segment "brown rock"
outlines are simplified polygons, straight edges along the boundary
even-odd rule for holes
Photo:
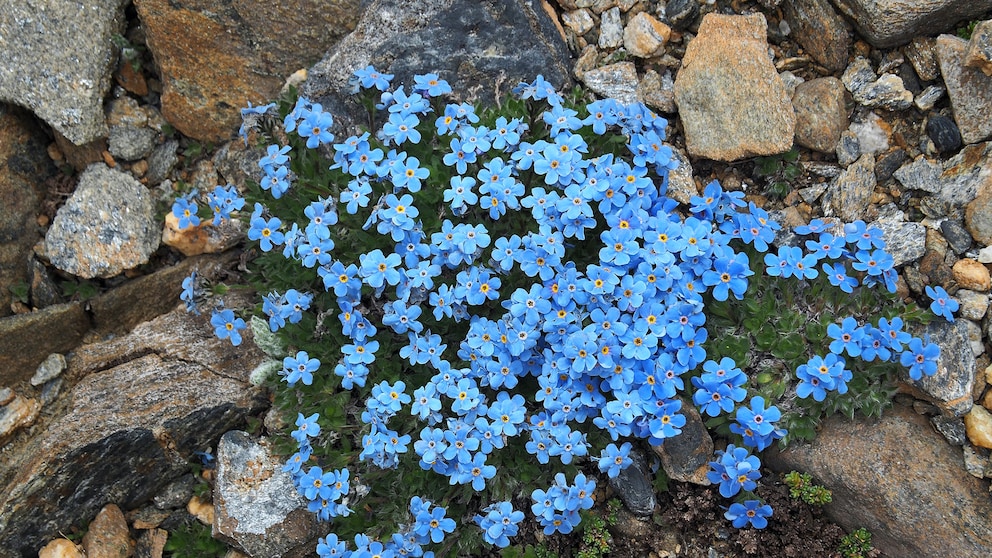
[[[971,410],[963,417],[968,438],[972,444],[980,447],[992,449],[992,416],[987,409],[978,405],[974,405]]]
[[[213,504],[210,500],[202,498],[198,496],[193,496],[189,501],[186,508],[190,515],[194,517],[202,523],[206,525],[213,525],[216,516]]]
[[[978,23],[973,31],[972,36],[965,54],[964,61],[965,66],[980,69],[986,76],[992,76],[992,20],[987,20]]]
[[[932,81],[936,79],[940,76],[939,71],[940,71],[936,52],[936,40],[931,37],[916,37],[902,50],[909,60],[917,74],[922,81]]]
[[[974,199],[968,202],[965,211],[965,225],[968,232],[978,243],[985,245],[992,245],[992,177],[987,176],[984,180],[980,179]]]
[[[307,66],[353,28],[361,12],[357,0],[334,0],[271,2],[207,0],[194,0],[181,4],[167,0],[140,0],[135,2],[151,50],[161,71],[164,88],[162,99],[162,115],[182,133],[197,140],[217,142],[228,139],[237,131],[240,120],[239,108],[245,106],[247,101],[262,104],[276,97],[286,77],[301,67]]]
[[[846,67],[851,43],[850,33],[842,17],[833,9],[828,0],[793,0],[784,4],[784,15],[792,30],[791,36],[818,62],[833,72],[841,71]]]
[[[964,66],[964,58],[968,43],[964,39],[951,35],[942,35],[937,38],[937,50],[940,66],[957,125],[964,143],[973,144],[984,140],[992,136],[992,119],[988,117],[992,110],[992,78],[977,69]]]
[[[976,291],[982,291],[987,292],[992,286],[992,281],[989,270],[983,265],[977,261],[969,258],[964,258],[955,263],[952,269],[952,274],[959,287]]]
[[[53,540],[43,547],[38,553],[38,558],[85,558],[81,548],[71,541],[63,538]]]
[[[728,16],[711,13],[704,16],[697,36],[689,43],[682,61],[682,67],[675,79],[675,101],[685,129],[686,145],[690,155],[723,161],[732,161],[756,155],[769,155],[789,151],[795,133],[796,119],[788,93],[768,55],[767,26],[764,15]]]
[[[633,56],[644,58],[658,56],[664,53],[664,48],[671,35],[672,30],[669,26],[661,22],[646,12],[639,12],[629,20],[624,30],[623,39],[625,49]]]
[[[178,228],[179,220],[171,212],[166,215],[163,232],[162,243],[178,250],[187,256],[222,252],[232,247],[244,238],[243,232],[239,221],[226,220],[216,227],[212,225],[212,221],[206,220],[202,221],[200,225],[183,229]]]
[[[841,13],[849,17],[862,36],[873,45],[880,48],[894,47],[904,43],[919,35],[929,35],[952,29],[953,25],[960,21],[975,18],[992,8],[992,0],[929,0],[921,2],[902,0],[833,0],[834,4]]]
[[[149,93],[148,84],[143,74],[140,69],[136,70],[131,62],[122,59],[114,76],[115,81],[122,87],[129,92],[138,96],[143,97]]]
[[[75,348],[90,329],[90,319],[82,303],[75,302],[47,307],[38,311],[9,317],[0,320],[0,385],[14,385],[29,380],[35,372],[38,365],[51,353],[65,353]]]
[[[17,430],[29,426],[34,423],[40,413],[41,405],[37,399],[15,395],[12,400],[0,407],[0,443],[4,442],[10,438]]]
[[[833,502],[824,506],[827,516],[849,531],[863,526],[873,533],[873,545],[887,556],[932,556],[939,547],[939,555],[963,558],[984,558],[988,556],[988,541],[992,539],[992,525],[988,522],[992,509],[988,494],[988,483],[970,476],[961,465],[961,449],[952,446],[932,428],[927,418],[901,406],[896,406],[872,423],[854,422],[835,416],[825,420],[816,439],[808,444],[791,444],[787,450],[766,452],[764,461],[777,471],[799,470],[809,473],[832,491]]]
[[[96,558],[126,558],[131,555],[131,544],[128,526],[123,513],[117,505],[109,504],[100,511],[89,525],[82,542],[86,556]]]
[[[831,186],[832,195],[831,202],[834,210],[839,217],[846,222],[851,222],[864,218],[876,185],[874,158],[872,154],[866,153],[839,175]]]
[[[711,438],[696,407],[683,398],[681,412],[686,417],[686,424],[679,435],[665,440],[663,444],[651,448],[661,460],[662,467],[669,477],[682,482],[688,482],[705,486],[711,484],[706,475],[709,469],[709,463],[712,459],[714,446]]]
[[[168,539],[168,531],[156,528],[142,531],[138,538],[134,554],[135,558],[162,558],[165,545]]]
[[[797,144],[825,153],[833,153],[842,133],[848,128],[849,124],[845,102],[846,89],[840,80],[834,77],[824,77],[805,82],[797,87],[792,99],[796,115],[795,139]]]

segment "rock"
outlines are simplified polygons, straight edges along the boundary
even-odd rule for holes
[[[992,141],[987,143],[967,146],[957,154],[944,163],[942,172],[937,182],[938,192],[937,196],[942,202],[955,206],[964,206],[973,202],[980,193],[988,190],[992,195],[992,169],[988,166],[992,165]],[[984,241],[971,230],[972,225],[968,221],[966,212],[966,225],[974,238],[984,244],[992,244]],[[979,210],[979,203],[973,211]]]
[[[620,11],[618,7],[613,7],[603,12],[600,16],[600,29],[598,43],[599,48],[605,50],[618,48],[623,46],[623,26]]]
[[[919,35],[931,35],[951,29],[953,25],[963,20],[973,19],[992,8],[992,0],[933,0],[926,2],[906,2],[902,0],[834,0],[834,4],[841,13],[849,17],[862,36],[873,45],[879,48],[889,48],[905,43]]]
[[[593,29],[595,21],[588,9],[579,9],[572,11],[566,12],[562,14],[562,22],[578,36],[584,35]]]
[[[635,64],[631,62],[619,62],[587,71],[582,75],[581,80],[588,88],[602,97],[612,98],[623,104],[630,104],[637,101],[637,92],[638,82]]]
[[[104,119],[103,101],[111,85],[112,62],[116,57],[111,36],[123,32],[125,0],[98,0],[86,3],[68,3],[55,0],[41,0],[37,2],[10,2],[0,14],[0,52],[4,52],[4,63],[0,69],[0,100],[26,107],[77,146],[106,136],[108,132]]]
[[[677,160],[679,164],[678,168],[669,172],[669,179],[667,195],[683,204],[689,204],[692,197],[699,194],[696,188],[695,182],[693,178],[691,162],[686,154],[680,148],[672,147],[673,159]]]
[[[126,558],[131,555],[131,545],[128,525],[122,512],[119,507],[113,504],[109,504],[102,509],[88,526],[87,530],[82,542],[85,554],[89,557],[112,558]]]
[[[911,92],[906,89],[901,78],[893,74],[884,74],[880,77],[872,70],[869,60],[859,56],[847,67],[841,78],[845,86],[851,93],[854,99],[858,104],[872,108],[884,108],[888,110],[901,110],[912,106],[913,96]]]
[[[240,121],[239,109],[249,101],[262,105],[276,97],[286,77],[298,69],[312,62],[315,54],[325,52],[353,28],[361,12],[358,0],[336,0],[273,2],[227,2],[220,0],[205,0],[185,5],[167,0],[140,0],[135,3],[151,51],[161,72],[164,88],[161,100],[163,117],[185,135],[203,142],[228,140],[237,131]]]
[[[854,121],[848,129],[857,136],[858,151],[861,155],[866,154],[883,152],[889,150],[889,133],[891,129],[875,112],[870,112],[860,120]]]
[[[848,63],[848,52],[851,45],[851,40],[848,28],[841,16],[833,9],[828,0],[794,0],[785,4],[784,9],[785,20],[792,29],[791,37],[795,40],[819,63],[832,72],[843,70]]]
[[[180,230],[178,226],[178,218],[169,212],[166,216],[163,232],[162,243],[178,250],[187,256],[197,255],[207,253],[217,253],[222,252],[232,247],[242,240],[245,236],[241,221],[224,220],[216,227],[212,225],[212,221],[204,220],[200,225]]]
[[[941,221],[940,228],[941,235],[947,240],[950,247],[956,255],[960,255],[970,249],[973,240],[968,232],[960,222],[950,219]]]
[[[797,87],[792,99],[796,115],[795,140],[799,145],[825,153],[833,153],[842,134],[849,126],[845,102],[845,87],[836,77],[826,77],[804,82]]]
[[[170,139],[155,147],[148,158],[148,169],[146,173],[146,177],[150,185],[156,185],[168,178],[169,174],[178,162],[177,150],[179,145],[178,140]]]
[[[674,99],[674,81],[670,71],[666,71],[662,76],[653,70],[648,70],[638,84],[636,92],[637,98],[650,108],[665,113],[673,113],[677,111]]]
[[[926,126],[926,132],[928,137],[933,141],[936,151],[941,154],[947,154],[955,151],[961,147],[961,135],[956,125],[952,119],[939,114],[933,114],[928,120]]]
[[[981,189],[976,196],[967,206],[965,212],[965,226],[972,237],[979,243],[985,245],[992,245],[992,180],[986,180]]]
[[[651,447],[661,461],[662,467],[667,475],[674,480],[706,486],[711,484],[706,475],[709,470],[709,463],[713,458],[714,445],[711,437],[694,405],[683,398],[680,412],[686,417],[686,423],[680,435],[665,439],[663,444]]]
[[[930,341],[937,344],[941,349],[937,372],[932,376],[923,376],[920,380],[914,381],[905,377],[909,384],[918,388],[926,399],[931,401],[947,414],[962,416],[970,410],[973,404],[972,391],[976,373],[975,355],[970,343],[968,320],[958,320],[952,323],[939,319],[930,323],[920,335],[930,335]]]
[[[769,155],[785,152],[791,147],[795,129],[795,115],[784,86],[767,54],[765,17],[759,13],[747,16],[726,16],[708,13],[703,19],[697,37],[689,43],[675,82],[675,100],[684,124],[687,148],[690,155],[725,161],[732,161],[757,155]]]
[[[990,272],[984,265],[973,259],[963,258],[955,263],[952,268],[952,274],[959,287],[976,291],[989,291],[992,286],[992,280],[990,280]]]
[[[779,472],[797,470],[809,473],[832,491],[832,502],[823,507],[827,516],[848,531],[865,526],[871,533],[874,546],[887,556],[930,556],[937,547],[943,556],[977,558],[987,556],[987,541],[992,539],[992,525],[987,520],[992,511],[986,483],[971,476],[962,467],[960,450],[950,445],[929,425],[926,417],[898,405],[872,423],[853,423],[839,416],[826,419],[815,440],[808,444],[791,444],[785,451],[766,451],[764,462]]]
[[[939,100],[943,98],[946,93],[946,88],[939,85],[931,85],[919,93],[914,99],[914,105],[920,110],[925,112],[931,110]]]
[[[149,128],[126,126],[116,126],[110,128],[108,141],[110,154],[121,161],[133,161],[144,158],[150,154],[155,145],[155,139],[159,133]]]
[[[153,501],[155,507],[161,510],[165,510],[178,509],[184,507],[189,500],[194,496],[194,490],[197,484],[197,480],[192,474],[181,477],[170,483],[163,488],[154,496]]]
[[[80,177],[76,191],[58,212],[46,236],[46,250],[52,264],[59,269],[84,278],[109,277],[146,262],[159,245],[160,237],[154,221],[154,203],[146,188],[127,174],[98,163],[90,166]]]
[[[876,180],[879,184],[884,183],[890,179],[895,171],[903,165],[907,160],[908,156],[905,150],[897,148],[880,155],[875,162],[875,170]]]
[[[163,529],[153,528],[142,531],[138,538],[134,554],[135,558],[162,558],[165,545],[167,542],[169,532]]]
[[[15,433],[20,429],[27,427],[33,424],[39,416],[41,408],[41,404],[34,398],[24,397],[20,395],[15,395],[12,399],[0,407],[0,442],[6,442]]]
[[[971,348],[974,356],[977,357],[981,356],[985,351],[982,329],[978,323],[968,320],[958,320],[965,326]],[[972,384],[972,392],[975,392],[974,384]]]
[[[38,552],[38,558],[85,558],[83,552],[76,544],[66,538],[53,539]]]
[[[434,71],[451,84],[456,102],[480,100],[490,104],[521,81],[532,82],[539,74],[561,91],[572,86],[569,51],[557,27],[545,10],[532,0],[494,0],[483,4],[473,0],[430,0],[422,2],[409,2],[397,0],[372,0],[366,7],[354,31],[342,40],[319,62],[312,67],[300,93],[321,104],[335,116],[336,122],[346,128],[364,113],[350,98],[349,79],[353,71],[371,64],[381,71],[395,74],[394,84],[412,84],[414,75]]]
[[[986,246],[980,250],[978,256],[977,260],[981,263],[986,264],[992,263],[992,246]]]
[[[38,311],[9,317],[0,321],[0,385],[15,385],[31,378],[40,363],[51,353],[65,353],[76,348],[91,325],[90,319],[81,302],[49,306]]]
[[[903,50],[920,79],[924,81],[933,81],[940,77],[940,72],[936,49],[936,40],[932,37],[926,37],[920,36],[913,39]]]
[[[670,0],[665,6],[665,19],[676,29],[683,31],[691,27],[699,17],[699,2],[696,0]]]
[[[214,507],[212,503],[208,497],[194,496],[187,502],[186,509],[189,514],[205,525],[211,526],[215,523],[216,515]]]
[[[874,157],[870,154],[864,154],[853,164],[843,171],[833,182],[830,187],[831,197],[831,205],[835,214],[846,222],[863,219],[876,185],[876,180],[874,170]]]
[[[283,556],[286,552],[319,536],[315,514],[306,510],[307,500],[297,492],[290,474],[281,470],[284,463],[273,451],[268,439],[254,440],[246,433],[241,431],[229,431],[222,436],[217,448],[217,473],[214,492],[215,536],[238,547],[251,556]]]
[[[63,302],[61,290],[52,279],[47,267],[35,258],[31,258],[30,304],[34,308],[42,308]]]
[[[659,21],[646,12],[641,12],[631,17],[623,31],[623,44],[628,53],[636,57],[649,58],[663,54],[665,46],[671,35],[672,30],[669,26]]]
[[[961,446],[965,445],[967,442],[966,430],[962,419],[958,417],[948,417],[944,415],[936,415],[930,419],[930,422],[938,432],[942,434],[947,441],[952,445]]]
[[[246,331],[245,342],[239,348],[215,337],[207,316],[192,317],[179,309],[137,327],[131,334],[77,349],[66,376],[80,379],[66,399],[69,405],[55,416],[49,417],[34,437],[21,439],[8,448],[0,468],[0,548],[18,555],[33,552],[61,529],[86,523],[109,501],[125,509],[139,507],[169,482],[188,472],[188,460],[194,451],[207,450],[225,432],[268,405],[264,395],[246,383],[251,370],[263,361],[263,355],[251,342],[251,333]]]
[[[960,130],[961,136],[965,144],[974,144],[992,136],[992,77],[985,75],[979,69],[964,67],[964,56],[968,43],[963,39],[950,35],[941,35],[937,40],[937,51],[940,67],[952,106],[955,120]]]
[[[644,454],[637,450],[630,451],[630,456],[634,463],[622,471],[614,478],[610,479],[610,487],[614,489],[629,512],[637,516],[644,517],[652,514],[658,502],[655,498],[654,491],[654,486],[651,481],[651,476],[644,458]]]
[[[844,167],[848,166],[859,158],[861,154],[860,145],[857,134],[853,131],[848,129],[839,136],[835,149],[835,153],[838,160],[838,164]]]
[[[964,416],[964,422],[968,438],[974,445],[992,450],[992,415],[983,407],[976,405]]]
[[[893,176],[907,189],[919,190],[931,193],[937,193],[939,190],[939,179],[942,172],[942,169],[940,164],[920,156],[912,162],[905,164],[893,173]]]
[[[44,181],[56,172],[54,166],[45,153],[45,148],[49,141],[45,135],[25,112],[10,106],[0,104],[0,163],[4,170],[0,174],[0,317],[11,314],[10,306],[13,298],[8,287],[30,279],[28,262],[34,246],[41,237],[36,222],[46,190]],[[6,16],[0,14],[0,21]]]
[[[925,254],[925,228],[921,223],[886,220],[875,221],[873,225],[882,230],[887,252],[893,257],[893,263],[896,268],[917,260]]]
[[[975,26],[964,57],[964,64],[966,67],[979,69],[987,76],[992,76],[992,20],[986,20],[980,22]]]
[[[31,386],[38,386],[43,384],[50,380],[55,378],[62,373],[66,366],[66,361],[64,356],[58,353],[53,353],[48,356],[39,366],[35,374],[31,379]]]
[[[974,321],[981,321],[986,314],[990,303],[988,293],[980,293],[965,289],[959,289],[954,296],[958,301],[960,305],[958,315],[962,318]]]

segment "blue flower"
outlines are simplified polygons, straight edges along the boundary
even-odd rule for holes
[[[491,504],[482,510],[485,516],[476,515],[473,519],[483,531],[483,540],[500,548],[508,547],[510,543],[509,538],[517,535],[519,531],[518,525],[524,518],[524,513],[518,510],[514,510],[511,503],[507,501],[502,501]]]
[[[421,139],[421,134],[416,128],[420,123],[418,118],[413,114],[391,113],[388,120],[384,125],[381,133],[383,139],[387,145],[391,143],[399,145],[408,141],[414,144],[419,143]]]
[[[200,277],[195,269],[191,274],[182,281],[182,290],[179,298],[185,303],[185,308],[187,312],[191,312],[196,315],[201,315],[197,305],[198,299],[202,297],[202,288],[200,284]]]
[[[443,541],[445,537],[445,533],[450,533],[454,531],[456,525],[453,519],[446,517],[446,509],[437,505],[431,511],[423,510],[415,517],[415,524],[412,530],[418,535],[428,539],[434,543],[439,543]]]
[[[725,451],[717,451],[718,461],[710,462],[711,470],[707,473],[707,477],[710,482],[719,483],[719,491],[722,496],[729,498],[734,496],[742,490],[750,491],[755,489],[757,479],[761,477],[760,468],[760,462],[758,458],[750,454],[746,448],[740,448],[730,444]]]
[[[301,381],[305,385],[311,385],[313,381],[313,374],[320,366],[320,361],[315,358],[310,358],[307,352],[303,351],[299,351],[295,357],[286,357],[283,361],[283,371],[286,375],[286,381],[292,387],[297,381]]]
[[[704,285],[714,287],[712,293],[715,300],[726,301],[731,291],[737,300],[741,300],[748,287],[747,277],[754,274],[749,265],[747,255],[742,253],[736,253],[729,257],[719,257],[714,260],[712,268],[703,273],[702,280]]]
[[[853,293],[853,289],[858,286],[858,280],[847,275],[847,271],[842,263],[826,263],[821,267],[832,286],[839,287],[844,293]]]
[[[631,443],[625,442],[618,448],[615,444],[611,443],[603,450],[598,460],[598,466],[601,472],[607,473],[608,478],[615,478],[619,475],[620,471],[625,469],[634,462],[629,456],[631,449]]]
[[[827,335],[833,340],[830,345],[830,351],[835,354],[839,355],[846,351],[851,357],[858,357],[861,353],[861,342],[865,334],[864,329],[858,325],[856,319],[850,316],[845,318],[840,326],[836,324],[829,324],[827,328]]]
[[[179,221],[177,226],[181,230],[190,227],[194,227],[200,225],[200,220],[197,215],[198,207],[196,203],[192,202],[186,197],[177,198],[172,207],[172,213]]]
[[[320,426],[317,422],[319,414],[315,413],[306,418],[302,413],[298,413],[298,417],[296,423],[297,429],[293,431],[291,435],[298,443],[302,444],[306,442],[309,438],[318,436],[321,430]]]
[[[760,396],[756,396],[751,399],[750,408],[744,407],[737,408],[736,419],[741,425],[761,436],[766,436],[772,433],[775,429],[774,423],[781,418],[781,413],[778,408],[773,405],[765,409],[765,399]]]
[[[937,361],[940,355],[940,349],[938,345],[928,342],[925,346],[923,340],[914,337],[910,341],[907,349],[900,354],[900,363],[909,369],[910,378],[914,380],[920,380],[923,375],[930,376],[934,375],[937,371]]]
[[[360,265],[359,274],[363,279],[365,283],[372,287],[377,289],[382,287],[385,282],[394,286],[400,282],[401,272],[397,269],[401,262],[400,255],[393,253],[386,257],[381,250],[376,249],[366,254],[359,255]]]
[[[933,301],[930,306],[931,311],[935,314],[944,317],[949,323],[954,321],[953,312],[957,311],[959,307],[959,303],[955,300],[946,292],[944,288],[939,286],[935,288],[929,285],[924,288],[926,293]]]
[[[748,524],[757,529],[764,529],[767,525],[767,517],[770,517],[773,513],[770,505],[762,505],[760,501],[751,499],[753,500],[746,500],[743,504],[737,503],[733,503],[724,515],[726,519],[731,520],[734,528],[741,528]]]
[[[250,240],[258,240],[260,248],[264,252],[271,251],[274,245],[281,244],[285,238],[283,234],[278,230],[281,225],[281,221],[275,217],[265,220],[261,215],[263,209],[261,204],[256,203],[254,212],[251,219],[249,229],[247,235]]]
[[[242,338],[239,331],[246,329],[246,322],[241,318],[235,317],[234,312],[229,309],[215,309],[212,314],[211,320],[211,324],[214,328],[215,335],[220,339],[230,339],[232,345],[237,346],[241,344]]]
[[[364,68],[357,70],[353,74],[362,88],[368,89],[374,87],[380,91],[384,91],[389,88],[390,82],[393,78],[393,75],[380,72],[370,65]]]
[[[327,144],[332,142],[334,137],[330,130],[333,125],[333,118],[331,114],[319,109],[310,111],[305,116],[303,122],[299,124],[298,134],[302,137],[307,139],[306,144],[308,148],[313,149],[323,144]]]

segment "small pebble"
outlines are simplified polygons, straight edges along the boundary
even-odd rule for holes
[[[926,131],[928,136],[933,142],[938,153],[947,154],[958,150],[962,144],[961,134],[957,126],[953,120],[945,116],[938,114],[934,114],[928,120],[926,126]]]
[[[678,30],[684,30],[690,27],[699,16],[700,12],[699,3],[697,0],[670,0],[666,6],[665,11],[665,16],[672,27]]]

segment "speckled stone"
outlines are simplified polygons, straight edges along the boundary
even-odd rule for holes
[[[876,75],[868,60],[862,57],[857,57],[846,69],[841,78],[845,86],[851,93],[855,101],[861,105],[873,108],[883,108],[889,110],[901,110],[912,106],[913,96],[911,92],[906,89],[901,78],[893,74]]]
[[[630,104],[637,101],[636,93],[638,84],[636,68],[633,62],[619,62],[586,71],[581,77],[581,81],[590,89],[602,97],[612,98],[623,104]]]
[[[640,12],[631,18],[624,29],[623,36],[623,43],[625,48],[631,55],[642,58],[649,58],[663,54],[665,46],[671,35],[671,27],[659,21],[646,12]]]
[[[987,313],[990,301],[988,292],[981,293],[965,289],[959,289],[953,297],[960,303],[958,315],[962,318],[975,321],[981,320]]]
[[[600,31],[598,44],[601,49],[614,49],[623,46],[623,25],[619,8],[614,7],[603,12],[600,16]]]
[[[992,20],[986,20],[978,23],[975,27],[964,57],[964,62],[965,66],[980,69],[986,76],[992,76]]]
[[[863,219],[876,185],[876,180],[874,170],[874,157],[870,154],[864,154],[837,177],[831,186],[832,196],[831,200],[834,213],[846,222],[852,222],[856,220]]]
[[[841,134],[850,126],[845,105],[845,88],[841,81],[833,77],[824,77],[798,84],[792,97],[792,101],[796,115],[795,139],[797,144],[825,153],[834,153]]]
[[[960,287],[980,292],[989,290],[992,285],[992,281],[990,281],[990,273],[986,266],[970,258],[963,258],[955,263],[952,268],[952,273],[955,280]]]
[[[955,220],[946,219],[940,223],[940,232],[952,250],[958,255],[962,254],[971,247],[973,240],[971,236],[961,223]]]
[[[951,35],[941,35],[937,40],[937,52],[941,70],[954,114],[954,119],[959,128],[962,139],[966,144],[973,144],[984,140],[992,136],[992,77],[986,75],[977,69],[964,66],[964,56],[968,43],[964,39]]]
[[[834,4],[841,13],[847,16],[858,30],[863,38],[876,47],[883,48],[895,47],[921,35],[928,35],[951,30],[956,23],[978,17],[992,8],[992,0],[928,0],[919,2],[903,0],[833,0]]]
[[[879,220],[872,224],[883,231],[883,238],[886,244],[886,250],[893,258],[894,267],[898,267],[917,260],[923,256],[925,252],[926,229],[922,224],[914,222],[899,222],[887,220]]]
[[[851,40],[850,33],[844,20],[834,9],[828,0],[792,0],[784,5],[785,18],[792,30],[791,37],[802,45],[810,56],[832,72],[843,70],[847,64]]]

